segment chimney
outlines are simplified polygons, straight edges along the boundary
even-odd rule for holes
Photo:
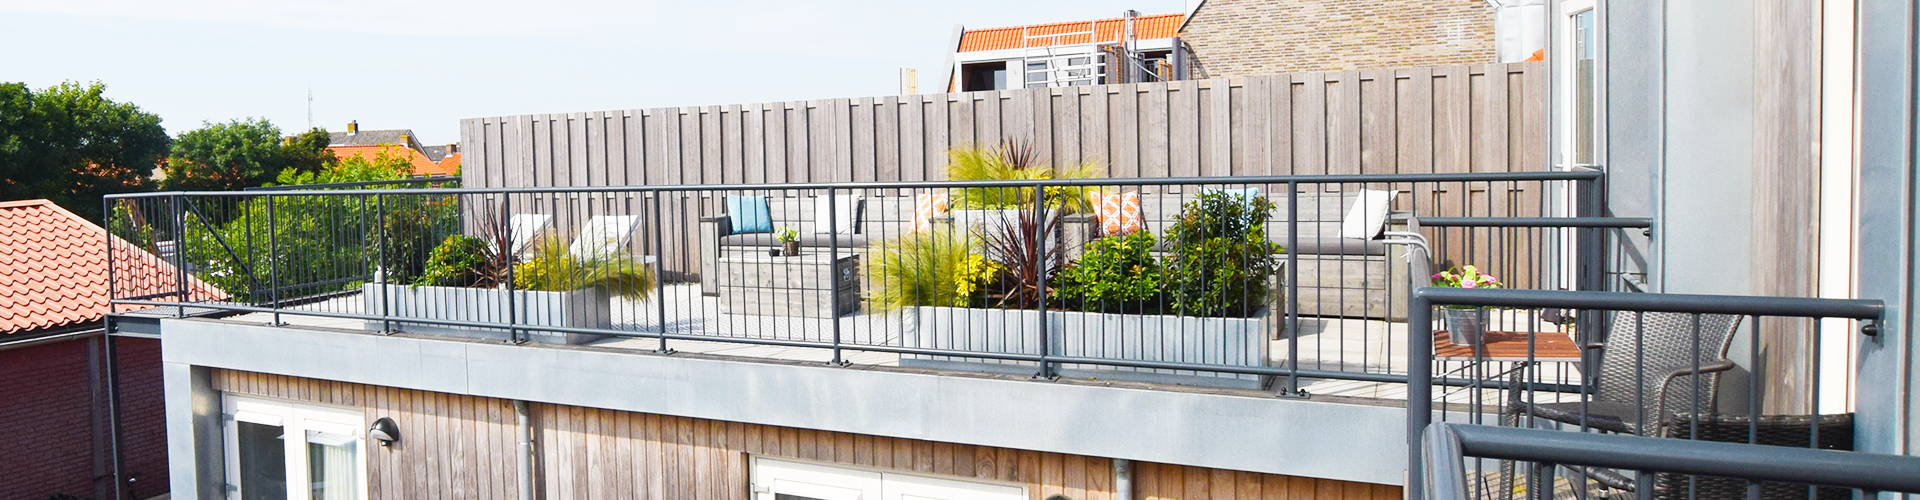
[[[459,143],[452,143],[447,146],[446,153],[450,154],[459,152]]]
[[[357,120],[355,121],[350,121],[348,125],[346,134],[349,136],[353,136],[357,134],[358,130]]]

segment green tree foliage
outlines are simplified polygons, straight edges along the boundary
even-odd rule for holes
[[[101,219],[101,197],[107,194],[151,190],[150,178],[156,165],[165,157],[170,142],[156,115],[142,111],[138,106],[104,98],[104,84],[65,83],[36,92],[21,83],[0,83],[0,200],[47,198],[76,213],[93,220]]]
[[[411,282],[425,270],[428,252],[446,236],[458,231],[458,199],[448,195],[278,195],[270,197],[263,195],[245,198],[232,210],[201,209],[187,214],[185,249],[196,275],[240,300],[258,303],[273,299],[276,281],[280,300],[324,294],[356,287],[381,269],[389,282]],[[372,161],[354,157],[319,172],[303,172],[290,168],[281,170],[275,180],[277,184],[301,185],[405,179],[411,173],[407,161],[381,155]],[[225,221],[203,220],[198,214],[224,212]],[[205,203],[209,199],[193,199],[191,203]]]
[[[200,129],[183,133],[173,143],[161,187],[170,190],[199,191],[228,191],[264,185],[275,180],[283,170],[318,173],[337,163],[330,152],[326,150],[327,134],[323,129],[314,129],[288,140],[282,138],[280,129],[264,119],[236,120],[227,123],[209,124]]]

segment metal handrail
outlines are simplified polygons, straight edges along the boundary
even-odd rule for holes
[[[1425,429],[1423,443],[1416,448],[1433,465],[1424,476],[1411,479],[1432,493],[1431,500],[1468,500],[1468,477],[1464,459],[1468,457],[1631,470],[1726,477],[1891,492],[1920,493],[1920,457],[1734,443],[1713,442],[1463,424],[1435,423]]]

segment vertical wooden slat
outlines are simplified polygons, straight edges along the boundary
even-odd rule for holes
[[[1361,105],[1360,85],[1361,74],[1357,72],[1343,72],[1332,75],[1333,81],[1328,82],[1326,101],[1328,107],[1326,119],[1327,173],[1334,175],[1361,173]]]
[[[874,180],[885,182],[895,182],[904,180],[902,173],[903,156],[901,151],[901,125],[900,121],[902,107],[898,96],[886,96],[871,102],[872,132],[869,136],[873,142]]]
[[[1360,167],[1363,174],[1391,174],[1397,171],[1398,136],[1397,132],[1396,91],[1397,78],[1392,70],[1369,70],[1361,73],[1358,104],[1360,112]]]
[[[1327,118],[1328,109],[1326,73],[1310,73],[1295,76],[1292,121],[1293,175],[1320,175],[1328,173]]]
[[[1235,117],[1233,97],[1234,93],[1232,82],[1225,78],[1217,78],[1208,81],[1210,88],[1205,100],[1195,105],[1203,108],[1206,121],[1200,124],[1200,129],[1209,132],[1203,139],[1206,149],[1205,162],[1201,167],[1201,175],[1210,176],[1224,176],[1233,174],[1236,160],[1234,155]]]
[[[926,96],[921,95],[902,96],[899,111],[899,133],[900,181],[920,181],[929,179],[927,149],[937,149],[927,140],[926,109]]]
[[[1170,82],[1156,82],[1144,85],[1144,92],[1138,93],[1137,114],[1124,117],[1139,124],[1137,132],[1139,164],[1139,177],[1158,178],[1167,177],[1171,171],[1172,141],[1172,121],[1169,108]],[[1179,83],[1191,85],[1191,81]]]
[[[1202,132],[1202,121],[1208,118],[1201,104],[1211,89],[1201,90],[1203,82],[1195,80],[1167,82],[1165,92],[1167,116],[1166,175],[1174,177],[1192,177],[1201,175],[1201,165],[1207,153],[1204,138],[1209,135]],[[1158,152],[1143,159],[1146,166],[1157,162]],[[1157,88],[1148,95],[1157,101],[1160,95]],[[1154,137],[1153,133],[1145,137]]]

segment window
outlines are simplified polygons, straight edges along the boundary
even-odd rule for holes
[[[279,401],[227,396],[226,453],[229,498],[241,500],[359,500],[367,497],[363,426],[363,418],[359,411],[296,404]]]
[[[962,69],[963,78],[961,91],[979,91],[1007,89],[1007,63],[1003,61],[963,64]]]
[[[1024,487],[969,480],[940,478],[850,467],[755,457],[752,470],[752,482],[756,500],[1015,500],[1028,498]]]

